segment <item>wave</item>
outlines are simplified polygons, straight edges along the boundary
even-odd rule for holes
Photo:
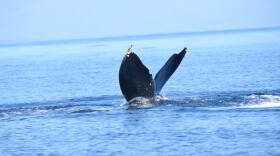
[[[33,115],[54,114],[58,114],[86,112],[105,111],[114,109],[119,106],[114,103],[119,101],[117,100],[122,98],[122,96],[112,95],[113,96],[105,95],[101,95],[103,96],[93,97],[83,97],[77,98],[65,99],[54,101],[44,101],[25,103],[14,103],[4,104],[0,105],[0,117],[9,117],[27,115]]]
[[[64,114],[81,113],[85,113],[101,111],[106,111],[115,110],[118,108],[111,105],[109,106],[105,105],[85,104],[62,104],[60,105],[41,106],[29,107],[23,107],[6,109],[0,110],[0,117],[9,117],[27,115],[41,115],[48,114],[55,115]]]
[[[255,94],[237,95],[218,95],[195,97],[187,97],[176,99],[170,99],[164,96],[157,96],[153,99],[148,99],[140,97],[136,98],[126,104],[122,96],[113,95],[113,96],[105,95],[107,96],[91,97],[85,97],[69,99],[57,101],[42,102],[32,103],[10,104],[7,106],[0,108],[0,116],[5,118],[10,117],[26,115],[35,115],[58,114],[89,113],[98,112],[102,112],[116,110],[139,109],[144,109],[158,107],[187,107],[191,108],[193,107],[198,108],[215,109],[224,108],[237,109],[235,108],[242,109],[244,108],[249,109],[263,109],[280,108],[280,94],[278,93],[271,94],[261,93],[253,93]]]
[[[252,95],[245,97],[249,102],[244,104],[239,107],[243,108],[265,108],[280,107],[280,96],[278,95]]]
[[[230,96],[222,95],[224,96],[218,95],[213,96],[193,97],[187,97],[180,99],[173,99],[171,100],[166,97],[161,96],[157,96],[156,99],[136,98],[129,102],[124,105],[127,109],[148,108],[158,106],[172,106],[195,107],[217,107],[240,108],[267,108],[280,107],[280,95],[278,94],[271,94],[255,93],[257,94],[241,95]]]

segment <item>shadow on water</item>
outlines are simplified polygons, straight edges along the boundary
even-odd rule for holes
[[[159,107],[176,107],[199,108],[211,109],[228,108],[232,109],[241,108],[246,108],[250,109],[255,108],[280,108],[280,93],[266,94],[268,93],[250,93],[252,94],[238,95],[218,95],[195,97],[186,97],[178,99],[168,99],[167,97],[159,96],[155,97],[155,99],[148,99],[140,97],[135,99],[131,102],[125,103],[123,97],[115,95],[111,96],[107,95],[106,96],[92,97],[85,97],[69,99],[57,101],[53,101],[29,103],[11,104],[4,107],[3,104],[0,108],[0,116],[5,118],[9,117],[31,115],[44,115],[63,114],[84,113],[105,112],[115,110],[115,111],[122,110],[128,110],[147,109]]]

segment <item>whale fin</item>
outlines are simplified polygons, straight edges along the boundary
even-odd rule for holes
[[[119,77],[120,87],[123,94],[126,100],[129,101],[135,97],[153,97],[154,95],[154,82],[152,76],[149,72],[149,69],[144,65],[136,54],[132,52],[128,52],[130,53],[126,53],[122,61],[119,72]]]
[[[185,48],[178,54],[173,54],[168,60],[165,64],[159,71],[156,75],[155,78],[155,84],[156,88],[155,89],[157,95],[161,90],[165,84],[171,76],[175,71],[180,64],[185,55],[187,51],[187,48]]]

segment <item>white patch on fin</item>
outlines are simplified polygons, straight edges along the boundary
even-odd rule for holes
[[[132,51],[132,46],[134,45],[130,45],[126,52],[125,51],[125,56],[129,56],[129,55]]]

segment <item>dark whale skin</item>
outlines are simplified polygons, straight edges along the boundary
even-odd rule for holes
[[[134,98],[137,97],[153,98],[156,94],[159,94],[161,90],[168,80],[178,67],[180,64],[186,53],[186,48],[185,48],[178,54],[173,54],[155,76],[155,79],[153,79],[152,74],[149,73],[149,69],[142,63],[140,59],[134,52],[126,53],[122,61],[119,72],[119,82],[122,93],[126,100],[129,101]]]

